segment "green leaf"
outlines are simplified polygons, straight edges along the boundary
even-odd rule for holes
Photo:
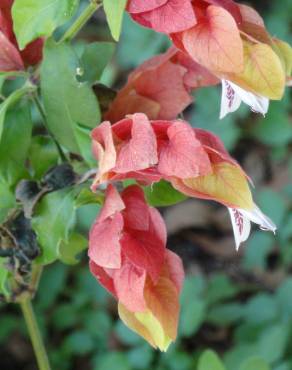
[[[81,207],[85,205],[92,204],[97,204],[101,205],[103,204],[104,196],[102,193],[98,194],[99,193],[94,193],[86,187],[80,191],[75,200],[75,207],[77,208]]]
[[[238,293],[239,290],[237,286],[234,285],[228,277],[223,274],[217,274],[212,277],[209,283],[208,288],[206,291],[206,300],[209,305],[225,300],[234,296]]]
[[[37,308],[40,309],[45,310],[49,308],[54,305],[57,300],[59,295],[60,295],[64,292],[68,275],[68,267],[63,264],[59,263],[55,263],[45,268],[41,278],[37,296]]]
[[[38,258],[38,262],[42,264],[47,264],[56,260],[58,256],[59,247],[62,241],[68,241],[69,236],[69,232],[73,225],[75,220],[74,193],[71,189],[63,189],[51,193],[45,196],[37,206],[35,211],[35,215],[32,220],[32,225],[37,235],[39,244],[40,244],[42,251],[42,255]]]
[[[34,178],[40,179],[49,169],[57,164],[59,156],[58,151],[54,142],[49,136],[43,136],[33,136],[31,144],[29,151],[29,157],[31,165],[34,171]]]
[[[117,50],[117,58],[120,66],[126,69],[132,69],[143,63],[146,60],[166,49],[171,46],[171,42],[165,34],[155,32],[155,31],[148,28],[142,27],[137,23],[133,21],[129,14],[126,12],[123,19],[122,32],[119,44]],[[132,58],[128,58],[130,54]]]
[[[289,336],[292,329],[286,324],[277,324],[279,325],[274,325],[265,329],[261,334],[260,338],[257,345],[257,354],[259,355],[271,364],[273,364],[281,359],[283,356],[289,343]]]
[[[104,354],[96,356],[95,366],[92,368],[95,370],[107,370],[111,369],[124,370],[131,370],[132,368],[127,357],[125,353],[111,351],[113,352],[108,352]]]
[[[78,255],[80,253],[88,247],[88,240],[82,235],[74,232],[68,237],[70,238],[66,241],[62,240],[59,246],[58,255],[58,257],[63,263],[73,265],[78,263],[79,262]]]
[[[77,143],[80,149],[80,153],[89,165],[90,167],[94,167],[96,165],[96,161],[93,156],[92,151],[91,141],[90,137],[91,129],[84,127],[83,127],[78,124],[76,124],[75,130]]]
[[[289,277],[281,283],[276,292],[275,299],[276,297],[277,302],[280,307],[282,311],[282,315],[288,319],[292,318],[292,294],[291,296],[292,288],[292,277]]]
[[[285,240],[285,241],[292,237],[292,214],[288,214],[283,223],[281,230],[279,230],[281,238],[281,240]]]
[[[0,93],[2,93],[2,90],[6,77],[5,75],[1,75],[1,72],[0,74]]]
[[[123,17],[124,12],[127,2],[127,0],[103,0],[104,11],[105,11],[108,23],[114,40],[118,41],[120,36]]]
[[[279,315],[277,304],[273,296],[266,293],[259,293],[251,298],[245,306],[244,311],[244,317],[246,321],[255,324],[259,324],[265,322],[273,321]]]
[[[284,197],[280,194],[268,188],[261,190],[257,196],[257,200],[258,204],[262,211],[270,217],[276,225],[280,228],[284,218],[288,205]]]
[[[6,315],[2,314],[0,318],[0,344],[4,346],[11,337],[12,333],[19,329],[21,318],[16,316],[15,315],[6,313]]]
[[[15,197],[13,193],[10,189],[9,184],[4,181],[4,179],[0,179],[0,223],[2,223],[6,218],[10,209],[12,209],[16,204],[16,202]]]
[[[88,233],[91,227],[98,215],[101,209],[101,207],[97,205],[91,204],[78,208],[77,213],[77,222],[79,230],[80,230],[85,233]]]
[[[251,358],[245,361],[240,368],[240,370],[271,370],[271,368],[269,366],[262,358],[258,357],[253,357],[255,358]]]
[[[6,296],[10,295],[7,287],[7,282],[9,274],[9,272],[7,268],[5,266],[6,259],[4,258],[0,258],[0,293],[5,295]]]
[[[92,351],[95,345],[95,343],[91,335],[90,335],[85,331],[80,330],[75,332],[69,336],[67,336],[63,344],[63,350],[67,353],[71,354],[73,353],[79,355],[84,355]]]
[[[210,350],[207,350],[200,356],[198,364],[198,369],[196,370],[225,370],[225,368],[222,362],[216,353]]]
[[[257,138],[267,145],[275,146],[279,146],[286,145],[290,142],[292,138],[291,121],[288,111],[285,106],[285,101],[279,102],[271,102],[269,112],[265,118],[261,118],[254,126],[253,124],[252,132],[256,138]]]
[[[187,276],[184,283],[183,288],[183,290],[181,294],[181,302],[182,306],[186,306],[198,298],[201,298],[204,293],[206,288],[206,284],[205,281],[201,275],[198,275],[194,276]]]
[[[203,321],[205,317],[206,307],[205,302],[203,299],[203,295],[205,288],[205,282],[201,276],[196,276],[192,277],[187,277],[184,284],[183,289],[181,296],[181,301],[182,311],[179,328],[181,335],[188,337],[195,333]]]
[[[200,127],[206,130],[209,130],[220,137],[228,150],[232,150],[240,136],[240,129],[236,124],[236,120],[238,117],[245,118],[249,111],[246,105],[242,104],[240,108],[231,115],[226,116],[223,120],[219,118],[221,91],[212,87],[208,87],[203,89],[198,89],[196,92],[196,104],[191,116],[191,123],[193,127]]]
[[[99,305],[99,310],[92,310],[90,306],[88,310],[84,310],[82,317],[79,316],[84,326],[84,329],[96,340],[100,343],[104,343],[106,346],[107,337],[111,334],[112,326],[112,320],[109,312],[101,310]],[[98,330],[95,329],[98,328]]]
[[[282,363],[274,368],[274,370],[290,370],[292,369],[291,364],[292,366],[292,363],[285,362],[283,363]]]
[[[100,113],[97,100],[93,92],[88,84],[78,82],[76,78],[80,65],[74,50],[68,44],[57,44],[52,40],[48,40],[44,50],[44,58],[41,70],[41,88],[43,96],[44,105],[47,116],[49,128],[54,134],[59,143],[72,152],[79,153],[89,153],[88,149],[91,145],[91,141],[88,134],[84,135],[84,131],[79,128],[92,129],[100,122]],[[85,159],[91,160],[90,157]]]
[[[84,299],[88,302],[92,302],[96,303],[98,307],[104,306],[108,307],[107,304],[110,298],[108,293],[101,285],[97,284],[96,280],[90,272],[88,268],[81,270],[79,274],[78,273],[76,277],[77,281],[77,285],[76,288],[79,293],[77,296],[74,289],[74,300],[77,301],[80,297]]]
[[[182,336],[189,337],[196,333],[199,328],[204,321],[206,309],[206,305],[204,301],[198,298],[194,298],[190,303],[182,308],[181,320],[179,328],[180,328],[180,333]]]
[[[151,363],[155,354],[154,352],[149,345],[145,344],[143,344],[143,345],[135,347],[128,352],[128,356],[127,356],[132,367],[133,368],[139,370],[147,370],[151,368]]]
[[[54,310],[52,319],[52,323],[54,327],[60,330],[68,329],[78,325],[79,317],[79,315],[76,309],[72,304],[71,301],[70,303],[58,304],[58,305]]]
[[[153,206],[158,207],[174,205],[175,204],[183,201],[188,198],[182,194],[172,187],[171,184],[163,180],[150,186],[144,187],[144,192],[148,203]]]
[[[228,303],[224,304],[219,304],[210,309],[207,316],[207,321],[218,326],[223,327],[228,326],[235,323],[241,319],[243,315],[244,310],[242,304],[238,303]]]
[[[245,362],[247,358],[254,357],[258,355],[256,347],[252,341],[253,337],[249,340],[250,344],[243,343],[238,345],[234,347],[229,351],[225,353],[224,357],[224,361],[226,366],[228,370],[232,370],[239,369],[240,365]]]
[[[115,329],[115,334],[118,338],[123,344],[128,345],[132,347],[137,346],[143,344],[143,341],[140,336],[139,336],[134,332],[129,329],[123,322],[119,320],[119,321],[116,322]]]
[[[7,110],[13,106],[17,101],[21,99],[21,97],[25,95],[27,92],[31,90],[31,87],[24,87],[15,91],[0,104],[0,140],[2,135],[3,129],[4,121],[6,114]]]
[[[27,44],[39,37],[47,37],[51,36],[55,29],[59,26],[63,24],[73,16],[79,4],[79,0],[15,0],[12,9],[12,13],[14,29],[20,49],[24,49]]]
[[[83,73],[78,80],[83,81],[87,81],[92,84],[99,80],[101,76],[104,69],[112,57],[115,49],[115,44],[110,42],[96,42],[86,45],[85,45],[83,53],[80,60]]]
[[[28,175],[25,164],[31,140],[32,128],[32,123],[30,111],[30,106],[27,104],[18,104],[15,108],[7,113],[3,129],[2,138],[0,142],[0,175],[3,181],[11,186],[14,186],[21,179]]]
[[[192,358],[188,353],[177,350],[172,350],[167,353],[167,355],[161,362],[165,363],[167,369],[172,370],[189,370],[194,369],[194,365],[193,364],[194,362]]]
[[[266,260],[269,253],[273,247],[274,243],[275,243],[274,236],[270,234],[261,232],[262,231],[257,231],[252,234],[251,239],[249,239],[245,248],[245,253],[243,257],[243,263],[244,267],[248,269],[259,268],[263,271],[266,267]]]

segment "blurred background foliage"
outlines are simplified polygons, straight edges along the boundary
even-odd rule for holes
[[[244,106],[237,112],[219,122],[220,89],[211,87],[194,92],[195,104],[185,112],[185,117],[195,126],[211,130],[221,137],[230,151],[240,162],[256,184],[255,197],[261,208],[274,220],[278,227],[277,236],[255,230],[249,241],[239,253],[235,252],[232,232],[227,212],[223,207],[204,201],[188,200],[171,207],[159,208],[165,217],[169,234],[169,247],[183,258],[187,276],[181,300],[182,306],[179,338],[166,354],[157,352],[118,321],[115,302],[95,281],[88,271],[86,255],[81,256],[81,263],[72,267],[57,263],[47,267],[42,277],[39,291],[35,300],[35,307],[44,335],[54,370],[235,370],[292,370],[292,159],[291,155],[292,125],[291,94],[288,89],[282,102],[273,102],[266,118],[253,114]],[[170,42],[163,36],[134,24],[127,15],[124,20],[122,37],[111,63],[106,68],[101,77],[101,83],[118,88],[125,83],[128,73],[146,59],[166,49]],[[18,307],[1,305],[0,324],[0,363],[3,370],[35,370],[34,357]],[[264,15],[270,33],[291,43],[292,19],[292,0],[270,1],[266,0],[249,2]],[[76,48],[82,47],[82,39],[89,41],[111,41],[103,15],[99,12],[80,34]],[[78,229],[86,234],[99,209],[94,205],[84,205],[78,211]],[[49,143],[40,143],[35,141],[30,149],[32,161],[35,147],[42,145],[46,153],[46,168],[55,163],[56,157]],[[40,166],[37,170],[42,175],[45,169]],[[36,113],[33,118],[36,123],[39,118]]]

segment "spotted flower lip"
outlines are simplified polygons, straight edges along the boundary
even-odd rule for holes
[[[234,234],[236,246],[236,250],[238,250],[241,243],[245,242],[248,238],[250,234],[251,228],[251,222],[258,224],[261,230],[266,231],[272,231],[275,235],[277,228],[271,219],[267,216],[254,204],[253,208],[249,211],[240,209],[228,208],[232,223]]]
[[[269,105],[269,99],[265,97],[257,95],[243,89],[230,81],[222,80],[222,95],[221,104],[220,119],[223,119],[228,113],[235,112],[240,106],[242,101],[249,106],[250,106],[251,110],[256,113],[261,113],[264,117],[268,111]]]

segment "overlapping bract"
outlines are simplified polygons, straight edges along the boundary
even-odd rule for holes
[[[184,80],[188,70],[182,65],[174,63],[171,59],[177,53],[174,49],[169,52],[152,58],[141,65],[129,75],[128,81],[125,87],[119,91],[117,96],[110,107],[109,111],[104,118],[112,122],[116,122],[122,119],[128,114],[139,112],[143,112],[151,119],[174,119],[193,101],[189,93],[189,89]]]
[[[178,1],[174,0],[160,1],[152,1],[146,9],[139,0],[128,0],[128,10],[134,20],[144,26],[149,27],[159,32],[167,33],[174,43],[176,47],[201,66],[207,69],[211,75],[222,80],[223,88],[221,111],[221,118],[237,109],[242,101],[249,105],[253,111],[264,114],[268,111],[269,100],[278,100],[282,98],[286,81],[289,86],[291,82],[291,60],[292,50],[290,46],[282,41],[272,38],[267,31],[263,20],[259,14],[252,8],[246,5],[236,3],[232,0],[198,0]]]
[[[172,33],[173,32],[179,32],[189,28],[196,24],[196,17],[190,0],[156,0],[152,1],[130,0],[128,3],[128,10],[134,20],[135,20],[144,26],[151,28],[158,32]]]
[[[1,0],[0,9],[0,72],[4,72],[24,70],[27,66],[32,65],[39,63],[42,58],[43,39],[38,39],[29,44],[24,50],[20,50],[18,46],[16,38],[13,31],[13,23],[11,14],[11,10],[14,0]]]
[[[163,179],[170,182],[178,190],[188,196],[214,200],[220,202],[231,210],[236,210],[236,222],[233,223],[237,248],[248,237],[250,224],[249,220],[258,224],[263,228],[275,231],[275,225],[264,215],[260,211],[253,202],[246,175],[237,162],[231,158],[219,138],[207,131],[200,129],[193,129],[187,122],[180,120],[169,121],[163,120],[149,121],[146,115],[137,113],[112,125],[108,122],[104,122],[92,132],[93,146],[95,155],[99,163],[99,170],[92,187],[93,191],[101,183],[127,179],[134,179],[141,183],[149,184]],[[230,217],[234,218],[235,213],[232,211]],[[248,221],[239,221],[240,217]],[[247,228],[241,227],[242,222]]]
[[[146,339],[151,345],[165,351],[176,336],[179,311],[179,302],[178,298],[184,276],[182,264],[178,256],[166,249],[166,232],[164,222],[157,210],[146,205],[143,190],[137,186],[127,187],[121,194],[110,184],[107,189],[105,203],[101,212],[90,232],[89,246],[90,268],[93,274],[104,287],[117,298],[119,305],[119,312],[122,319],[126,324]]]
[[[171,47],[166,53],[154,57],[146,61],[130,74],[127,83],[118,93],[104,117],[113,123],[122,119],[128,114],[132,114],[138,112],[145,113],[149,119],[165,119],[167,120],[174,119],[192,102],[192,98],[190,94],[191,90],[205,86],[215,85],[219,83],[219,79],[205,68],[193,60],[187,55],[179,50],[175,47]]]

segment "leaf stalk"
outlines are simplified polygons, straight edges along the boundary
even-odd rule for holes
[[[79,32],[92,16],[101,6],[103,4],[99,1],[93,0],[91,0],[89,4],[71,26],[65,33],[59,42],[64,42],[73,39]]]

